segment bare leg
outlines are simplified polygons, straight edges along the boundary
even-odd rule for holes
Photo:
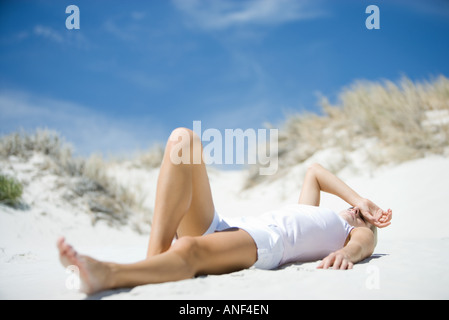
[[[193,157],[194,147],[194,143],[202,150],[201,141],[199,137],[190,130],[185,128],[178,128],[172,132],[171,138],[167,143],[163,161],[160,172],[157,186],[155,207],[151,233],[147,254],[148,257],[164,252],[169,249],[173,239],[176,234],[180,237],[188,235],[191,236],[201,236],[208,228],[213,219],[214,211],[215,211],[209,182],[205,165],[201,158],[201,164],[194,164]],[[190,164],[174,164],[171,160],[170,155],[173,150],[181,144],[186,142],[173,141],[173,137],[177,137],[183,135],[188,135],[187,146],[190,150]]]
[[[247,268],[253,265],[257,258],[257,248],[251,236],[243,230],[238,229],[231,231],[220,232],[201,237],[183,237],[172,246],[168,251],[133,264],[121,264],[102,262],[79,254],[62,238],[58,240],[58,247],[61,261],[64,266],[75,265],[79,268],[83,291],[89,295],[99,291],[123,287],[132,287],[147,284],[181,280],[190,278],[198,274],[222,274]]]
[[[158,182],[154,216],[148,250],[147,259],[133,264],[120,264],[104,262],[79,254],[62,238],[58,240],[58,247],[61,261],[64,266],[74,265],[78,266],[83,286],[82,290],[89,294],[108,289],[122,287],[129,287],[151,283],[156,283],[186,279],[198,274],[220,274],[247,268],[254,264],[257,258],[257,247],[249,234],[242,230],[236,230],[216,233],[205,236],[201,236],[208,228],[213,219],[214,207],[208,177],[204,163],[193,164],[193,155],[190,164],[175,165],[170,158],[170,152],[179,142],[169,140],[164,157]],[[201,146],[201,140],[189,129],[177,129],[172,134],[178,134],[180,130],[188,134],[192,155],[194,140]],[[172,247],[171,243],[176,233],[180,238]]]

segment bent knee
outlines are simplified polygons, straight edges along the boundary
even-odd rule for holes
[[[310,165],[309,165],[307,169],[307,172],[305,173],[311,174],[315,174],[322,169],[324,168],[318,163],[314,163]]]
[[[312,163],[312,164],[308,166],[308,170],[317,170],[322,168],[322,166],[318,163]]]
[[[183,260],[187,268],[191,270],[192,276],[195,275],[200,248],[197,239],[194,237],[186,236],[180,238],[172,245],[171,250],[177,253],[179,257]]]
[[[169,137],[170,142],[171,141],[178,140],[179,137],[189,137],[192,135],[192,131],[190,129],[182,127],[178,127],[172,131]]]
[[[196,143],[201,146],[201,140],[199,136],[195,132],[190,129],[182,127],[174,129],[171,133],[171,134],[168,139],[168,145],[171,146],[177,145],[179,148],[183,148],[192,149],[195,143]]]
[[[172,249],[173,250],[185,253],[193,254],[195,250],[198,245],[197,241],[195,237],[189,236],[185,236],[180,238],[173,244]]]
[[[178,141],[182,138],[182,141],[187,141],[200,140],[200,138],[197,133],[196,134],[193,130],[183,127],[178,127],[172,131],[169,137],[169,141]]]
[[[197,164],[202,162],[202,145],[200,137],[196,133],[189,129],[181,127],[173,130],[168,140],[166,149],[169,153],[173,163],[178,164],[182,163],[185,164]]]

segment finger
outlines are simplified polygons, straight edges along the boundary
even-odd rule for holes
[[[387,214],[387,221],[391,221],[392,219],[393,214],[391,209],[388,209]]]
[[[346,270],[348,268],[348,264],[349,264],[348,260],[344,259],[343,260],[341,264],[340,269],[341,270]]]
[[[391,221],[391,215],[387,215],[389,216],[384,216],[379,220],[374,222],[373,225],[377,226],[375,227],[383,228],[391,224],[390,219]]]
[[[335,258],[333,265],[333,269],[336,270],[340,269],[341,264],[343,259],[344,258],[339,255]]]
[[[391,222],[387,222],[383,223],[379,223],[376,225],[375,226],[379,228],[384,228],[389,226],[390,224],[391,226]]]
[[[331,264],[331,263],[330,259],[327,258],[323,260],[323,264],[322,269],[328,269]]]
[[[389,213],[387,212],[383,212],[383,213],[380,219],[378,220],[382,222],[387,222],[390,217]]]
[[[353,265],[355,265],[351,262],[348,262],[348,270],[353,269]]]
[[[376,212],[375,216],[375,220],[379,221],[379,220],[382,216],[383,215],[383,211],[382,209],[378,209]]]
[[[384,228],[388,227],[391,223],[392,222],[385,222],[387,223],[383,223],[378,226],[378,228]]]
[[[383,228],[389,225],[390,224],[392,223],[384,223],[380,222],[376,222],[372,224],[375,224],[373,225],[379,228]]]
[[[381,228],[382,223],[379,221],[375,221],[371,223],[373,224],[373,225],[379,228]]]
[[[333,263],[335,258],[335,255],[332,254],[330,255],[326,258],[325,257],[324,262],[323,269],[327,269],[331,266],[332,266]]]
[[[384,212],[384,214],[379,222],[380,222],[379,226],[377,227],[383,228],[390,225],[392,223],[390,222],[392,219],[392,212],[390,208],[388,211]]]

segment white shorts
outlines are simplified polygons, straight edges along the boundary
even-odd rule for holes
[[[223,218],[215,210],[214,218],[208,230],[203,234],[205,235],[232,228],[238,228],[247,232],[254,240],[257,247],[257,260],[254,266],[260,269],[273,269],[279,266],[283,256],[284,250],[284,246],[281,232],[277,226],[256,217]]]

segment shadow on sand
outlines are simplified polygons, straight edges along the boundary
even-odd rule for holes
[[[357,263],[359,265],[363,264],[367,264],[374,260],[379,259],[385,256],[387,256],[390,254],[374,254],[369,257]],[[301,268],[302,265],[310,262],[292,262],[294,263],[289,263],[282,265],[272,271],[278,270],[282,270],[292,266],[295,266]],[[306,270],[310,270],[308,269],[303,269]],[[312,270],[314,269],[309,269]]]
[[[121,288],[119,289],[102,291],[92,295],[86,297],[84,300],[100,300],[107,297],[122,293],[126,293],[130,292],[133,288]]]

